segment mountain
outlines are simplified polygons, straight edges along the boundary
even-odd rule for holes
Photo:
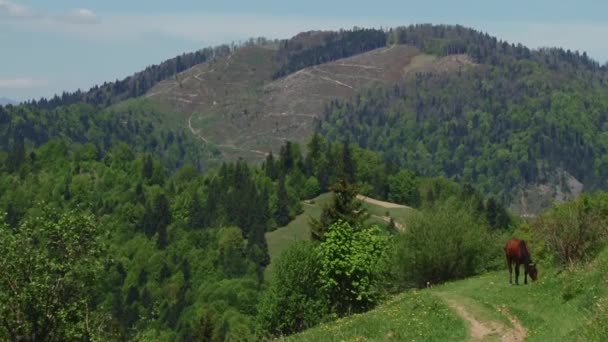
[[[203,142],[217,147],[223,158],[231,160],[241,157],[258,161],[269,151],[276,151],[286,139],[304,144],[313,130],[332,140],[340,141],[349,136],[360,146],[382,152],[386,159],[425,175],[443,175],[472,184],[497,197],[522,216],[532,216],[554,200],[561,201],[575,196],[585,189],[606,189],[604,160],[608,149],[603,132],[606,122],[607,69],[583,54],[557,48],[534,50],[502,41],[481,32],[459,26],[417,25],[384,31],[385,43],[378,41],[378,31],[337,33],[327,32],[307,32],[281,43],[253,44],[239,48],[227,56],[196,66],[158,84],[145,95],[151,100],[181,113],[191,132]]]
[[[354,98],[357,94],[369,88],[389,86],[412,77],[418,72],[434,70],[448,71],[472,66],[473,62],[465,55],[438,57],[422,53],[418,48],[402,45],[375,49],[354,56],[303,68],[284,77],[273,79],[276,68],[274,57],[278,51],[268,46],[252,46],[239,49],[229,56],[208,64],[201,65],[179,74],[176,78],[160,82],[145,95],[152,100],[186,114],[190,130],[203,141],[218,146],[228,157],[237,151],[239,156],[263,156],[269,151],[275,150],[287,140],[304,143],[313,131],[315,119],[319,119],[325,107],[334,99],[346,100]]]
[[[8,98],[2,97],[0,97],[0,105],[6,105],[10,104],[13,105],[17,105],[18,103],[18,102]]]
[[[500,40],[478,31],[460,26],[436,25],[415,25],[385,30],[364,29],[304,32],[286,40],[253,39],[238,46],[220,46],[178,56],[126,78],[90,89],[29,103],[33,111],[53,111],[83,102],[91,106],[88,115],[114,107],[145,114],[149,108],[158,114],[154,120],[144,114],[141,119],[154,130],[165,131],[160,137],[165,143],[142,136],[147,151],[166,155],[172,168],[184,165],[171,153],[165,153],[176,137],[202,150],[192,152],[188,162],[204,169],[228,160],[261,161],[269,151],[277,152],[287,140],[304,144],[315,130],[331,141],[342,141],[347,138],[361,146],[381,153],[384,159],[427,176],[446,176],[462,183],[470,183],[510,205],[521,216],[532,216],[555,200],[561,201],[576,196],[581,190],[606,189],[608,144],[605,135],[607,70],[583,53],[555,48],[534,50]],[[26,139],[43,142],[35,129],[25,129]],[[120,139],[137,148],[142,146],[126,135]],[[43,127],[34,121],[26,125]],[[114,144],[106,140],[104,149]]]

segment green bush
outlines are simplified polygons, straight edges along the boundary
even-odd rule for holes
[[[389,237],[377,226],[352,228],[348,223],[340,220],[332,225],[326,233],[325,240],[321,242],[318,248],[321,261],[321,281],[323,290],[336,313],[340,315],[364,311],[375,305],[381,297],[382,275],[383,267],[380,267],[386,256]]]
[[[304,199],[310,199],[314,198],[319,195],[321,191],[320,189],[320,185],[317,179],[313,176],[312,176],[307,179],[305,184],[304,185],[303,194],[302,194]]]
[[[497,240],[492,237],[485,222],[477,215],[473,209],[465,205],[459,204],[454,197],[450,200],[426,209],[412,217],[407,225],[408,229],[402,235],[398,236],[395,246],[392,264],[396,279],[402,287],[424,287],[429,282],[434,284],[448,280],[462,278],[475,274],[494,264],[498,254],[501,249],[497,247]]]
[[[271,285],[263,296],[258,308],[258,323],[263,334],[276,336],[287,335],[306,329],[322,321],[328,312],[328,307],[321,291],[321,284],[319,276],[321,265],[319,257],[312,242],[296,242],[282,253],[276,261]]]
[[[572,264],[582,261],[589,261],[604,246],[608,233],[608,200],[605,194],[599,194],[594,196],[583,195],[576,199],[553,208],[532,223],[532,232],[535,239],[544,242],[557,260],[562,264]]]

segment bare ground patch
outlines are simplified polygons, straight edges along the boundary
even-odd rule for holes
[[[411,209],[411,207],[395,203],[383,201],[375,199],[362,195],[357,195],[357,199],[358,199],[365,202],[386,208],[407,208]]]
[[[505,324],[494,321],[480,319],[474,315],[462,304],[454,300],[448,300],[448,305],[464,320],[469,324],[469,336],[472,341],[482,341],[493,337],[499,339],[504,342],[517,342],[524,341],[527,336],[527,331],[521,324],[517,318],[510,313],[506,308],[502,307],[497,308],[498,311],[509,319],[513,327],[507,327]]]

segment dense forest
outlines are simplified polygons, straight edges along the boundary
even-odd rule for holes
[[[204,146],[170,117],[177,114],[156,107],[145,99],[133,99],[101,110],[90,104],[80,103],[48,109],[43,109],[31,104],[0,107],[0,149],[9,155],[12,169],[17,169],[27,158],[25,151],[28,147],[41,145],[54,138],[65,138],[71,142],[92,145],[96,154],[102,159],[112,147],[119,143],[125,143],[136,151],[154,153],[171,172],[186,164],[192,164],[201,169],[210,168],[209,162],[217,152],[209,146]]]
[[[606,69],[606,65],[602,66],[596,61],[590,58],[585,52],[581,53],[577,51],[565,50],[561,48],[545,48],[532,50],[520,44],[509,43],[498,39],[480,31],[458,25],[441,25],[420,24],[390,29],[387,33],[388,44],[406,44],[415,46],[427,53],[439,56],[455,54],[469,54],[477,63],[498,66],[521,60],[531,60],[547,67],[551,70],[563,72],[599,71]]]
[[[316,33],[324,38],[322,43],[311,46],[306,46],[300,41],[295,39],[291,40],[283,40],[277,53],[281,65],[278,70],[274,73],[273,78],[279,78],[310,66],[321,64],[348,57],[385,46],[387,41],[385,31],[374,29],[356,29],[351,30],[345,30],[338,32]]]
[[[456,195],[475,199],[478,217],[485,222],[495,222],[497,230],[509,227],[511,220],[505,212],[470,188],[461,190],[456,184],[440,179],[425,179],[382,163],[369,163],[379,155],[341,143],[330,144],[317,134],[311,138],[305,157],[297,144],[286,143],[276,158],[271,153],[262,167],[252,167],[241,161],[223,166],[205,174],[188,164],[171,175],[161,162],[149,154],[135,153],[126,143],[116,143],[102,157],[94,144],[53,138],[39,147],[25,149],[19,163],[14,162],[15,155],[3,154],[1,160],[0,208],[5,214],[0,231],[3,269],[23,270],[17,279],[1,277],[0,284],[6,297],[0,296],[0,308],[7,324],[0,327],[0,336],[24,338],[33,334],[50,338],[75,338],[187,340],[200,340],[200,336],[211,336],[216,340],[255,335],[276,327],[268,300],[260,301],[266,290],[262,271],[269,261],[264,233],[288,222],[301,212],[300,201],[329,190],[332,185],[343,179],[374,194],[379,191],[393,199],[420,207]],[[338,221],[330,216],[320,217],[326,229]],[[31,257],[51,263],[49,267],[28,263]],[[386,229],[374,228],[363,235],[388,234]],[[48,308],[37,304],[49,297],[57,304]],[[334,304],[342,303],[341,291],[334,289]],[[257,324],[259,310],[272,316]],[[356,307],[336,309],[338,314],[346,314]],[[340,160],[339,166],[329,167],[328,160]],[[75,248],[81,246],[72,257],[62,256]],[[370,306],[380,298],[378,293],[370,298]],[[53,313],[45,318],[41,310],[49,310]],[[349,190],[351,203],[356,193]],[[61,253],[56,246],[67,249]]]
[[[359,95],[351,102],[332,101],[326,108],[324,116],[318,126],[318,131],[332,141],[349,137],[362,147],[382,152],[387,160],[425,175],[440,175],[475,184],[484,193],[497,195],[503,203],[510,203],[516,189],[523,185],[554,181],[559,169],[565,171],[583,183],[590,189],[606,189],[608,141],[604,132],[608,123],[608,102],[606,77],[596,64],[577,54],[561,54],[558,50],[529,52],[537,58],[517,58],[517,48],[485,49],[480,61],[488,59],[494,61],[489,65],[476,65],[451,73],[420,73],[412,80],[396,85],[390,89],[374,89]],[[418,36],[406,30],[400,36],[408,42],[416,42]],[[463,48],[459,52],[468,52],[471,48]],[[502,45],[494,40],[494,47]]]

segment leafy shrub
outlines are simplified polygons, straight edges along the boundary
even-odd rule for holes
[[[430,208],[425,209],[412,217],[404,234],[400,235],[395,243],[395,249],[393,257],[393,268],[398,282],[403,286],[411,286],[424,287],[428,282],[437,283],[452,279],[457,279],[475,274],[491,265],[500,249],[496,245],[496,241],[489,232],[487,225],[470,207],[459,204],[456,199],[452,199]]]
[[[585,261],[595,256],[604,244],[608,233],[608,215],[606,195],[597,195],[593,196],[583,195],[573,201],[554,207],[535,221],[532,225],[532,233],[536,239],[544,241],[557,260],[562,264],[571,264],[581,261]]]
[[[259,326],[263,333],[276,336],[292,334],[310,327],[320,322],[328,312],[328,308],[322,294],[319,273],[321,266],[319,257],[312,242],[299,242],[293,244],[280,255],[276,262],[270,287],[263,296],[258,308],[258,320]]]
[[[320,186],[318,180],[313,176],[312,176],[307,179],[305,184],[304,185],[303,194],[302,194],[304,199],[311,199],[315,197],[320,194],[321,190],[320,191]]]
[[[364,227],[352,227],[347,223],[340,220],[332,225],[325,235],[325,240],[321,242],[318,248],[321,261],[321,282],[323,290],[336,313],[340,315],[364,311],[377,303],[382,293],[380,287],[382,283],[382,262],[387,254],[388,237],[378,226]]]

